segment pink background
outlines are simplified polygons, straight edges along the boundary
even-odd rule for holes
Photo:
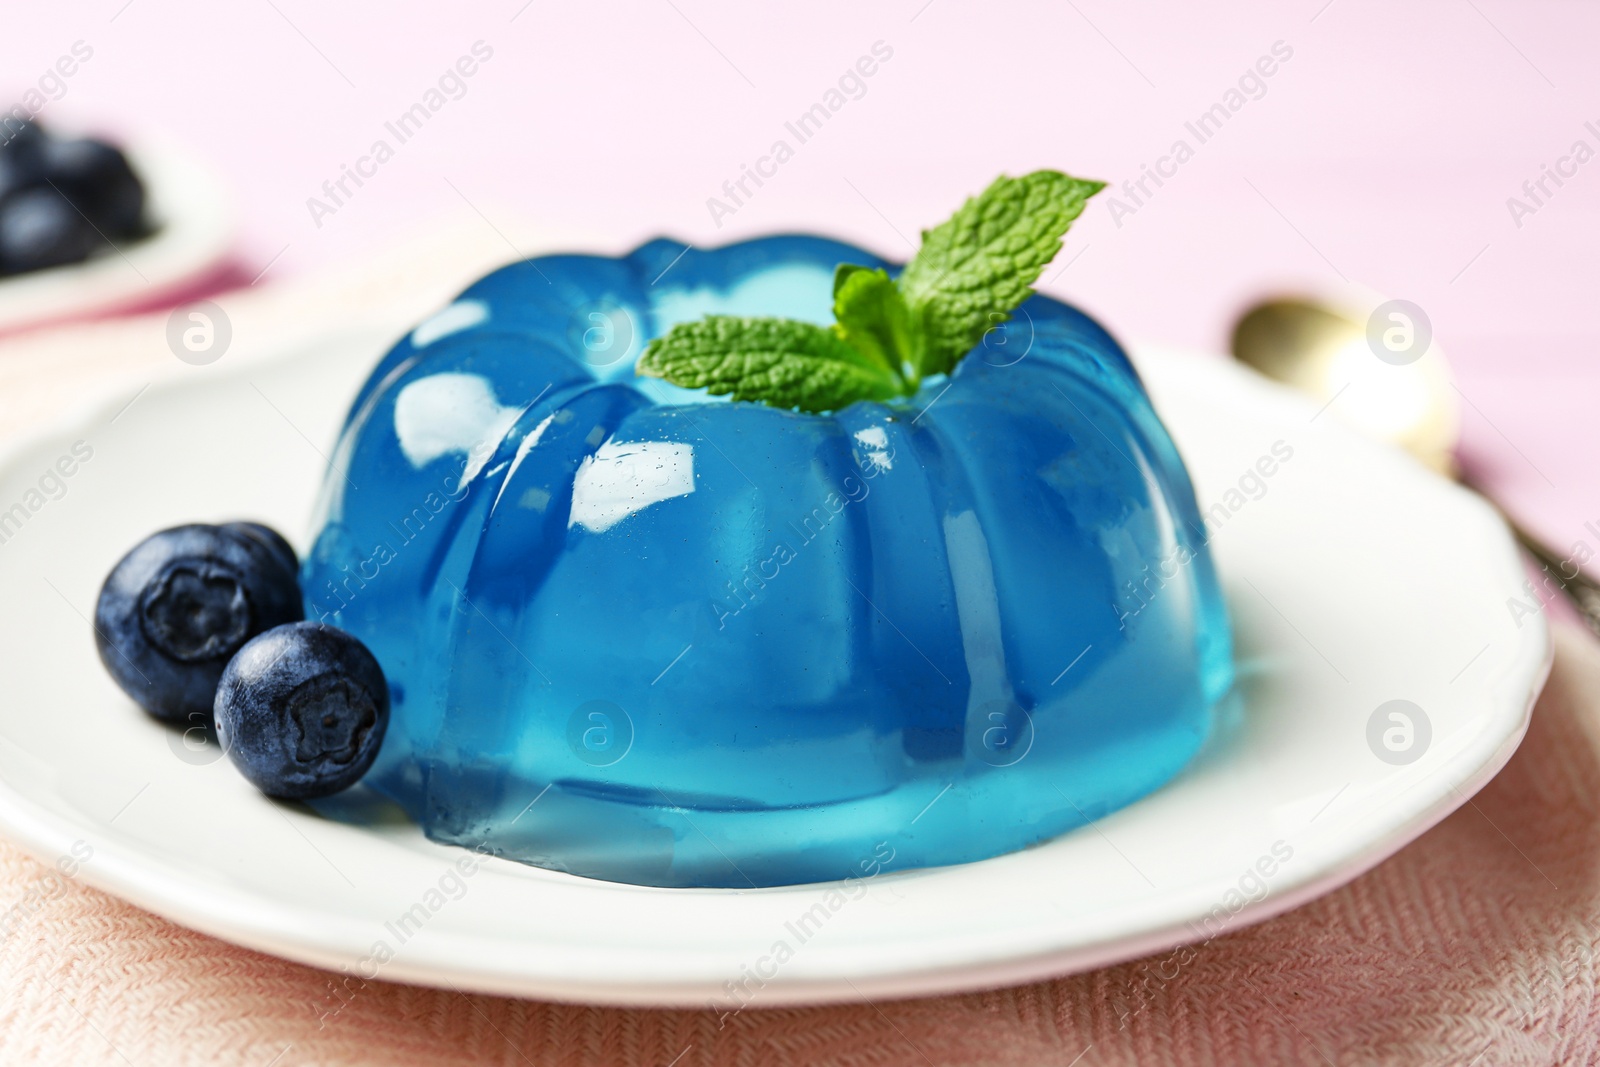
[[[276,0],[221,4],[192,0],[83,1],[13,7],[0,42],[1,93],[15,97],[79,39],[95,50],[42,117],[175,137],[206,153],[238,192],[247,272],[285,277],[379,248],[467,202],[491,220],[505,211],[622,239],[666,232],[700,244],[789,228],[824,229],[903,256],[904,241],[998,173],[1048,166],[1122,182],[1165,153],[1185,128],[1279,40],[1294,56],[1148,203],[1116,224],[1104,193],[1076,229],[1062,260],[1081,255],[1050,284],[1128,336],[1221,349],[1235,310],[1254,294],[1295,281],[1329,285],[1345,277],[1424,307],[1469,399],[1464,426],[1469,456],[1503,497],[1564,548],[1600,513],[1587,451],[1594,343],[1600,160],[1589,162],[1519,228],[1505,202],[1582,137],[1599,150],[1600,72],[1594,64],[1600,9],[1569,2],[1314,0],[1145,4],[898,0],[777,6],[704,0],[573,3],[515,0],[413,7]],[[479,39],[494,56],[349,202],[315,226],[306,202],[377,138]],[[719,229],[705,205],[881,39],[894,54],[843,109]]]

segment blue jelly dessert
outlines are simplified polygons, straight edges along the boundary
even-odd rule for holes
[[[838,264],[901,272],[862,249],[814,236],[778,236],[708,250],[657,239],[620,258],[558,254],[514,263],[480,280],[398,342],[359,390],[331,463],[302,580],[308,616],[350,631],[374,653],[391,684],[391,723],[367,783],[398,801],[432,838],[583,876],[657,886],[767,887],[977,860],[1042,842],[1131,802],[1166,783],[1200,748],[1232,675],[1229,627],[1189,479],[1135,372],[1114,339],[1075,307],[1034,294],[949,371],[920,379],[912,393],[816,413],[736,400],[634,374],[647,343],[708,314],[829,322]]]

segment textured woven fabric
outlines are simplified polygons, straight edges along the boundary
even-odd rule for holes
[[[963,996],[867,1005],[745,1011],[720,1028],[712,1012],[594,1009],[368,982],[337,1013],[331,974],[253,953],[179,927],[52,872],[8,845],[0,845],[0,907],[10,908],[10,935],[0,946],[0,1064],[407,1065],[836,1065],[1409,1064],[1547,1065],[1600,1062],[1596,952],[1600,918],[1600,647],[1574,628],[1559,626],[1556,667],[1525,742],[1505,770],[1463,809],[1367,875],[1314,903],[1255,927],[1224,935],[1182,957],[1171,954],[1032,986]]]

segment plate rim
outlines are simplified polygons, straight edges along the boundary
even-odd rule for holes
[[[247,889],[186,878],[180,867],[163,857],[143,854],[115,840],[96,845],[94,862],[81,865],[77,879],[179,924],[251,949],[336,971],[355,955],[298,932],[329,929],[351,921],[351,915],[332,910],[317,914],[297,905],[284,905]],[[851,978],[793,974],[762,986],[759,1007],[833,1003],[954,993],[1006,986],[1090,970],[1195,942],[1194,931],[1178,921],[1129,934],[979,961],[957,961],[930,966],[869,968]],[[1300,906],[1359,877],[1459,809],[1504,767],[1521,743],[1554,658],[1554,643],[1542,609],[1518,646],[1537,655],[1527,692],[1510,730],[1499,732],[1493,748],[1475,761],[1471,772],[1432,802],[1340,859],[1329,859],[1234,913],[1222,932],[1231,933]],[[699,979],[555,977],[498,969],[464,969],[419,943],[417,952],[385,963],[381,979],[578,1003],[636,1007],[705,1007],[717,994]],[[0,781],[0,824],[7,836],[46,864],[68,852],[76,836],[9,782]],[[119,406],[129,390],[119,382],[35,427],[0,443],[0,470],[8,470],[27,452],[82,430]],[[1148,360],[1217,362],[1165,346],[1129,346],[1142,376]],[[216,387],[217,381],[171,373],[146,387],[166,392]],[[1508,530],[1491,508],[1480,501],[1482,513],[1496,522],[1501,552],[1520,561]],[[265,353],[229,367],[226,378],[240,377],[285,355]],[[649,892],[747,895],[768,890],[657,890]],[[1471,497],[1470,491],[1441,482],[1441,488]],[[38,760],[0,735],[0,744]],[[620,949],[591,949],[594,955],[616,954]],[[518,870],[520,864],[489,860]]]
[[[802,978],[762,987],[759,1008],[809,1006],[948,995],[1015,986],[1099,969],[1201,942],[1186,923],[1172,923],[1135,937],[1111,938],[1082,947],[1011,956],[984,964],[954,963],[908,971],[888,969],[881,973],[850,980]],[[96,847],[94,862],[80,865],[78,880],[184,927],[262,953],[331,971],[348,970],[347,957],[312,940],[285,936],[305,910],[280,907],[285,924],[210,921],[203,893],[172,870],[169,877],[198,903],[197,911],[174,915],[173,893],[148,887],[157,878],[141,868],[147,859],[122,856],[116,846]],[[1518,728],[1470,778],[1456,784],[1460,802],[1439,801],[1387,837],[1373,839],[1357,858],[1343,865],[1327,864],[1314,876],[1242,907],[1216,936],[1234,933],[1300,907],[1360,877],[1460,809],[1505,767],[1525,736],[1538,691],[1527,700]],[[592,985],[575,992],[570,981],[537,981],[504,972],[460,969],[438,962],[429,965],[397,957],[385,965],[380,979],[438,989],[443,984],[481,993],[587,1005],[635,1008],[715,1008],[714,995],[705,989],[686,994],[649,983]],[[57,832],[48,819],[28,811],[32,803],[0,781],[0,826],[42,864],[68,853],[74,841]],[[1541,666],[1538,682],[1541,689],[1553,661],[1553,645]]]

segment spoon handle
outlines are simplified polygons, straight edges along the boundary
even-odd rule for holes
[[[1502,509],[1485,493],[1485,497],[1499,510],[1520,545],[1564,592],[1592,632],[1600,637],[1600,583],[1588,575],[1575,563],[1525,528]]]

